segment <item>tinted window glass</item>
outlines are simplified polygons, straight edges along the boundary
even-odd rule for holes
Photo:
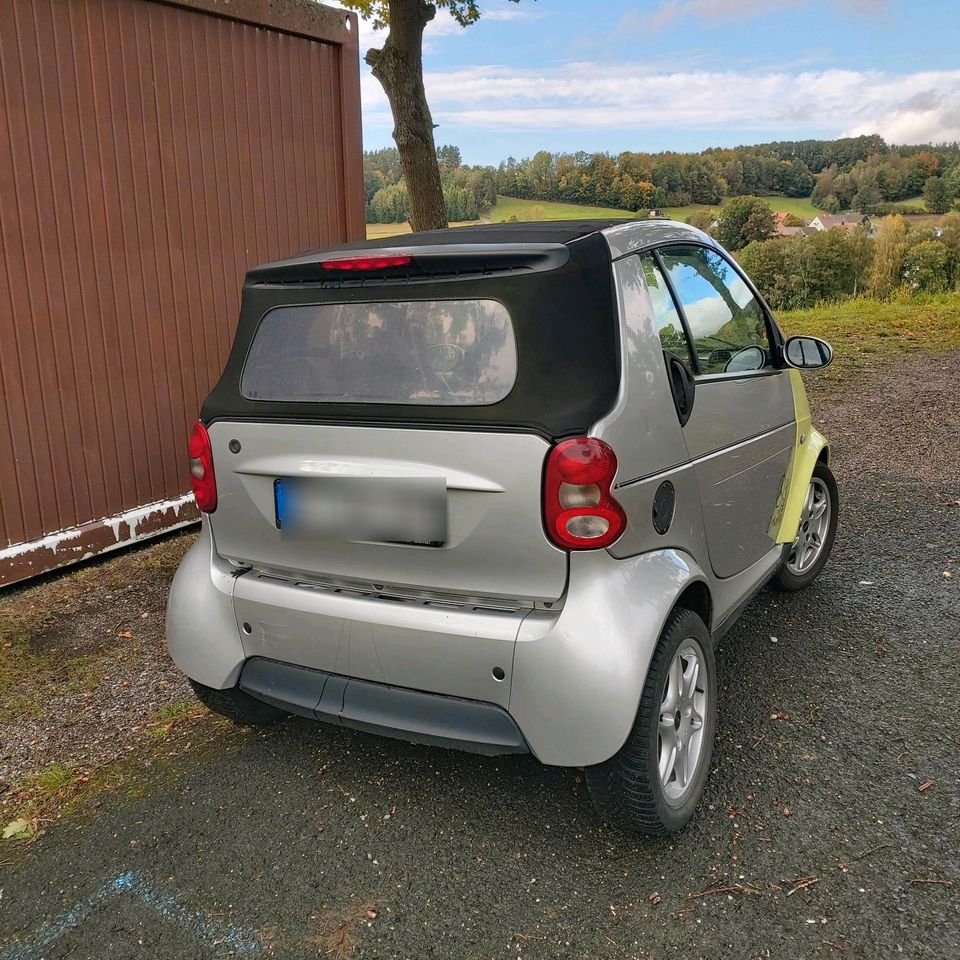
[[[677,355],[692,367],[692,363],[689,344],[675,303],[659,267],[650,255],[641,256],[645,278],[652,305],[656,327],[663,348]]]
[[[245,398],[260,400],[450,405],[488,405],[502,400],[511,391],[517,376],[517,352],[509,314],[501,303],[491,300],[328,304],[279,307],[266,313],[259,324],[242,374],[241,391]]]
[[[717,252],[699,247],[671,247],[661,251],[662,260],[683,308],[703,375],[756,370],[771,365],[769,342],[763,310],[742,278],[728,261]]]

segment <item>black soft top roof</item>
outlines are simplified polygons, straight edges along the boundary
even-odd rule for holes
[[[249,270],[236,337],[223,376],[205,402],[201,418],[208,423],[215,419],[300,420],[340,423],[367,423],[523,431],[553,438],[582,433],[613,407],[619,385],[619,337],[609,249],[599,231],[616,220],[497,224],[424,232],[344,245]],[[278,306],[407,300],[462,299],[494,299],[506,305],[513,322],[518,358],[518,378],[511,393],[500,402],[484,406],[371,404],[336,402],[263,401],[244,397],[240,385],[245,360],[264,314]],[[419,249],[413,264],[388,274],[332,275],[319,266],[332,253],[335,259],[350,250]]]

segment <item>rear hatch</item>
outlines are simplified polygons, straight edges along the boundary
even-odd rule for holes
[[[556,438],[583,433],[613,405],[620,377],[609,259],[603,238],[594,232],[567,242],[517,241],[417,244],[383,250],[339,250],[259,268],[248,275],[238,333],[225,373],[203,408],[213,451],[219,502],[210,519],[218,552],[234,562],[287,579],[345,584],[385,594],[531,602],[557,600],[566,588],[567,558],[544,534],[541,510],[543,461]]]

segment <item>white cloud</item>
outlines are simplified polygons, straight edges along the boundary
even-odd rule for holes
[[[671,71],[662,64],[578,62],[538,69],[477,65],[456,70],[427,72],[425,80],[433,118],[444,127],[494,131],[565,130],[615,130],[674,129],[716,131],[719,138],[725,130],[774,130],[786,137],[801,137],[806,130],[829,131],[836,135],[879,132],[892,142],[940,141],[960,138],[960,70],[923,71],[906,74],[847,70]],[[363,101],[367,124],[391,123],[385,97],[375,80],[363,78]]]
[[[528,6],[526,7],[515,6],[511,4],[509,7],[486,9],[481,10],[481,22],[500,21],[514,22],[539,20],[545,14]]]
[[[642,23],[649,29],[658,30],[679,19],[689,17],[699,17],[715,19],[749,18],[772,13],[793,7],[809,4],[811,0],[664,0],[652,13],[639,9],[628,11],[621,23],[628,22],[632,25]],[[852,12],[866,15],[879,13],[887,4],[887,0],[828,0],[829,5],[843,12]]]

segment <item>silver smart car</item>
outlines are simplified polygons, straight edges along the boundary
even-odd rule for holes
[[[826,440],[813,426],[798,368],[823,367],[832,357],[828,344],[805,336],[785,341],[760,296],[732,259],[708,235],[670,221],[579,222],[481,226],[356,244],[256,268],[247,275],[237,336],[224,372],[190,437],[191,476],[204,527],[173,582],[167,617],[168,648],[204,704],[240,722],[269,722],[291,713],[399,738],[490,754],[531,752],[543,764],[583,767],[595,805],[608,820],[660,835],[680,829],[692,816],[709,769],[718,692],[713,646],[767,581],[798,590],[818,576],[833,544],[838,506]]]

